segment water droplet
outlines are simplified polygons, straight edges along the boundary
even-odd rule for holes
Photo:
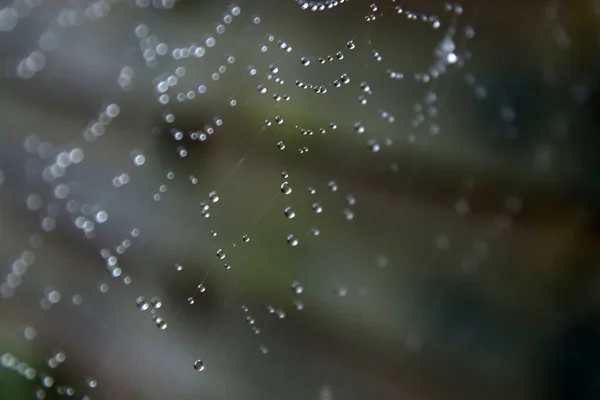
[[[356,47],[354,42],[355,41],[351,40],[347,42],[347,45],[348,49],[352,50]]]
[[[131,152],[131,158],[135,166],[142,166],[146,161],[146,159],[144,155],[139,150],[135,150]]]
[[[204,284],[199,284],[197,287],[198,292],[203,293],[206,291],[206,288]]]
[[[283,141],[280,141],[277,143],[277,147],[280,149],[278,150],[283,150],[285,149],[285,145]]]
[[[301,63],[303,66],[307,66],[310,65],[310,60],[308,58],[304,57],[301,58]]]
[[[296,281],[292,283],[291,287],[293,291],[297,294],[302,294],[303,292],[303,288],[299,282]]]
[[[475,32],[474,30],[471,26],[467,26],[465,29],[465,37],[466,37],[470,39],[474,37],[475,36]]]
[[[284,209],[284,213],[287,218],[291,219],[295,217],[295,213],[293,209],[291,207],[287,207]]]
[[[317,202],[314,202],[312,206],[313,210],[318,214],[322,213],[323,209],[321,205]]]
[[[336,182],[334,181],[330,181],[328,184],[329,189],[333,192],[337,191],[338,190],[338,186]]]
[[[281,192],[286,195],[289,195],[292,191],[292,189],[289,183],[286,180],[281,186]]]
[[[155,321],[157,327],[161,330],[166,330],[167,328],[167,324],[165,320],[161,318],[157,318]]]
[[[366,129],[365,128],[360,122],[356,122],[354,125],[354,128],[357,133],[361,135],[365,133]]]
[[[288,244],[289,244],[293,247],[294,247],[298,246],[299,242],[297,238],[292,234],[291,234],[287,236],[287,240]]]
[[[150,303],[145,300],[144,297],[141,296],[136,299],[136,304],[138,308],[142,311],[145,311],[149,309],[150,307]]]
[[[216,254],[216,256],[220,259],[224,259],[226,256],[225,252],[221,249],[219,249]]]
[[[151,301],[151,306],[152,304],[153,308],[158,309],[162,307],[162,302],[160,298],[155,296],[156,297],[152,297],[150,301]]]
[[[197,371],[203,371],[205,367],[203,361],[201,360],[196,360],[194,363],[194,369]]]
[[[16,9],[12,7],[5,7],[0,10],[0,31],[7,32],[13,30],[17,26],[19,17],[18,13]],[[27,5],[27,3],[24,3],[25,8]],[[17,4],[19,3],[14,3]]]
[[[190,305],[194,304],[195,303],[195,299],[192,297],[188,297],[188,299],[187,300]]]
[[[219,198],[216,192],[217,191],[213,191],[209,193],[209,198],[213,203],[217,203],[219,200]]]
[[[386,256],[382,255],[381,255],[377,257],[376,262],[377,266],[380,268],[384,268],[388,266],[388,260]]]
[[[349,221],[354,219],[355,215],[352,211],[348,209],[344,209],[343,212],[345,218]]]
[[[246,243],[250,241],[250,239],[248,235],[246,234],[245,233],[242,237],[242,240]]]

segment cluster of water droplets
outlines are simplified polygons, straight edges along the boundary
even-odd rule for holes
[[[153,321],[157,327],[161,330],[166,330],[168,326],[164,318],[163,318],[158,315],[158,311],[162,306],[162,300],[157,296],[152,296],[148,302],[143,296],[139,296],[136,300],[136,304],[138,308],[142,311],[146,311],[150,310],[150,314]]]
[[[154,34],[150,26],[142,23],[134,27],[133,34],[137,38],[142,59],[149,70],[154,71],[161,69],[161,59],[170,59],[180,64],[167,71],[157,73],[152,80],[157,103],[163,110],[164,122],[171,126],[169,133],[174,141],[181,142],[187,138],[196,141],[204,141],[224,124],[220,116],[213,116],[213,123],[199,130],[187,131],[178,128],[177,117],[172,104],[195,101],[226,75],[229,69],[239,61],[235,54],[229,53],[204,82],[190,82],[188,76],[192,61],[201,62],[218,46],[220,36],[225,34],[229,26],[243,17],[242,9],[236,4],[230,6],[203,41],[174,46]],[[63,180],[69,167],[83,162],[85,151],[78,147],[63,150],[30,135],[25,142],[25,147],[32,155],[47,161],[46,166],[39,172],[44,180],[53,187],[53,199],[41,224],[43,230],[47,232],[54,230],[56,225],[53,204],[64,203],[75,224],[89,239],[93,239],[95,227],[110,220],[108,212],[97,205],[82,203],[70,198],[69,184]],[[39,47],[19,62],[15,73],[26,80],[43,69],[47,62],[45,55],[55,49],[61,32],[69,28],[106,17],[113,8],[112,2],[99,1],[82,8],[65,8],[39,39]],[[382,53],[375,49],[362,49],[354,39],[347,41],[343,47],[325,55],[305,55],[300,57],[300,65],[315,68],[329,64],[339,64],[342,71],[337,78],[322,84],[306,83],[301,77],[293,80],[296,87],[326,96],[334,89],[351,86],[355,83],[343,69],[348,58],[345,54],[368,50],[377,64],[383,61]],[[457,33],[456,25],[452,22],[434,52],[435,62],[424,72],[415,73],[414,79],[425,84],[440,77],[451,65],[462,65],[463,56],[458,55],[454,38]],[[293,101],[292,89],[281,76],[283,67],[273,59],[257,87],[258,95],[271,95],[276,103]],[[135,242],[140,233],[137,228],[116,243],[112,249],[102,247],[100,253],[112,278],[121,278],[125,284],[131,283],[131,277],[124,275],[119,259]],[[106,133],[114,119],[121,115],[121,106],[114,101],[106,105],[81,133],[86,142],[95,142]],[[13,263],[13,270],[2,285],[2,293],[5,298],[13,294],[27,268],[34,263],[35,251],[25,250]],[[316,218],[325,212],[324,199],[316,198],[303,206],[291,204],[282,209],[285,219]],[[167,327],[167,321],[158,315],[163,302],[156,296],[148,300],[140,296],[134,301],[141,311],[148,311],[157,327],[164,331]],[[417,127],[425,121],[425,109],[429,118],[435,118],[435,92],[430,91],[418,106],[413,126]],[[259,53],[266,53],[270,46],[280,50],[282,55],[292,54],[292,47],[288,41],[267,34],[266,42],[258,44]],[[140,75],[133,67],[126,65],[121,68],[115,80],[123,91],[133,90],[134,77]],[[5,31],[14,29],[21,15],[13,8],[5,8],[0,13],[0,28]],[[322,11],[344,4],[344,0],[319,2],[298,1],[300,9]],[[403,15],[409,20],[420,20],[431,24],[434,29],[441,27],[438,17],[415,14],[396,6],[394,13]],[[356,96],[360,105],[367,105],[374,91],[367,81],[358,79]],[[211,217],[211,206],[220,201],[217,191],[211,191],[206,200],[200,202],[200,215],[207,219]],[[345,220],[353,221],[356,215],[354,208],[356,201],[353,195],[347,193],[345,206],[339,210]],[[149,163],[144,150],[134,148],[128,153],[133,166],[143,168]],[[121,188],[133,181],[132,173],[121,170],[112,179],[113,188]],[[151,7],[168,10],[176,6],[174,1],[154,2],[139,0],[135,4],[142,8]],[[280,194],[293,200],[292,178],[285,172],[280,187]],[[42,300],[42,307],[49,308],[60,301],[60,292],[51,288]],[[273,128],[289,120],[283,112],[265,118],[265,127]],[[36,212],[42,208],[43,198],[35,193],[26,198],[27,208]],[[384,16],[380,7],[372,3],[364,20],[371,23]],[[300,247],[303,233],[291,232],[283,237],[290,247]],[[194,304],[207,289],[202,280],[188,299],[190,305]],[[161,181],[152,195],[153,200],[160,201],[167,191],[168,185]],[[335,131],[339,125],[332,121],[328,127],[315,127],[314,131],[324,134]],[[364,123],[357,121],[353,123],[353,130],[360,135],[369,133]],[[375,138],[369,138],[367,143],[371,152],[378,152],[381,146]],[[301,135],[308,137],[313,136],[313,128],[295,126]],[[340,188],[334,179],[325,185],[332,196]],[[283,310],[268,306],[267,310],[282,320],[286,315]],[[181,144],[175,149],[180,158],[188,157],[189,150]],[[295,281],[291,287],[294,294],[299,297],[305,288]],[[250,76],[262,76],[258,68],[251,64],[246,68]],[[388,111],[380,111],[380,117],[393,124],[395,119]],[[224,262],[226,255],[225,247],[216,251],[217,261]],[[261,332],[249,314],[245,317],[255,333]],[[321,236],[321,230],[314,225],[307,234],[314,237]],[[261,16],[253,15],[250,22],[258,27],[262,22]],[[389,76],[394,79],[402,79],[405,73],[389,71]],[[277,149],[282,150],[287,148],[283,140],[274,139]],[[445,10],[460,15],[462,9],[457,6],[450,6]],[[204,363],[199,360],[194,363],[195,370],[204,370]],[[239,233],[243,243],[250,242],[250,236],[246,233]],[[299,310],[304,308],[303,302],[296,298],[293,305]],[[308,146],[302,145],[297,149],[300,154],[308,153]],[[316,188],[308,187],[310,198],[317,196]],[[199,181],[191,174],[188,178],[189,183],[195,185]],[[108,285],[103,283],[99,285],[101,293],[108,291]],[[167,178],[170,182],[176,178],[173,172],[167,172]],[[234,97],[227,100],[231,107],[238,104]],[[230,263],[223,263],[224,269],[231,270]],[[178,263],[176,270],[180,272],[184,268]],[[266,345],[261,345],[261,352],[266,353]],[[391,138],[385,144],[391,145]],[[27,4],[38,5],[35,1]]]
[[[431,63],[412,71],[388,62],[392,58],[368,40],[351,39],[323,54],[298,53],[296,44],[268,33],[257,43],[243,43],[268,62],[250,62],[236,49],[220,49],[221,39],[234,24],[249,24],[258,30],[267,23],[261,16],[245,14],[237,4],[230,4],[203,39],[182,44],[172,44],[153,32],[149,24],[141,23],[132,28],[144,69],[151,72],[152,99],[160,109],[162,121],[168,127],[160,132],[176,142],[175,152],[180,159],[194,159],[190,142],[205,142],[214,134],[227,135],[226,114],[211,115],[204,126],[190,130],[179,125],[178,104],[197,105],[202,96],[223,84],[242,63],[245,78],[252,81],[253,93],[232,92],[220,99],[227,110],[239,108],[244,102],[270,97],[271,107],[256,117],[277,155],[310,156],[320,137],[334,136],[338,144],[349,141],[347,134],[362,141],[367,155],[377,157],[399,142],[412,144],[422,140],[433,140],[444,133],[438,118],[444,105],[438,84],[451,73],[459,75],[476,100],[493,100],[485,83],[469,72],[460,75],[472,57],[466,44],[475,37],[474,27],[461,21],[466,11],[461,4],[442,4],[437,10],[447,18],[412,11],[394,1],[369,4],[361,22],[375,26],[384,18],[396,18],[403,23],[425,24],[431,31],[441,32],[432,52]],[[232,233],[242,245],[226,243],[212,226],[227,200],[227,176],[195,202],[195,212],[215,246],[211,254],[215,259],[201,279],[191,283],[186,307],[202,302],[208,285],[207,277],[215,264],[235,277],[239,260],[252,261],[251,247],[263,238],[252,234],[266,212],[276,213],[284,228],[277,242],[298,255],[328,234],[322,223],[324,215],[334,215],[344,223],[361,223],[359,209],[368,199],[357,198],[335,173],[328,174],[331,179],[307,187],[296,182],[293,174],[284,171],[270,186],[275,198],[254,223]],[[25,137],[24,146],[31,162],[26,168],[27,175],[45,183],[49,193],[28,193],[23,200],[26,209],[40,218],[40,230],[30,236],[28,244],[10,262],[10,270],[0,285],[0,295],[4,300],[13,297],[29,269],[38,262],[36,253],[44,244],[41,234],[55,231],[60,215],[67,215],[72,224],[87,239],[93,241],[98,226],[113,223],[113,215],[98,202],[85,201],[73,194],[69,177],[70,169],[82,164],[94,150],[93,143],[103,139],[121,113],[123,104],[114,99],[108,99],[82,130],[83,143],[66,146],[46,142],[34,134]],[[86,5],[63,8],[37,40],[34,49],[17,62],[13,72],[19,79],[29,80],[45,69],[64,31],[104,18],[117,7],[113,1],[99,0]],[[407,131],[399,131],[394,104],[385,104],[385,110],[378,101],[381,88],[368,76],[353,75],[348,65],[365,53],[391,85],[415,83],[423,89],[414,101]],[[461,266],[465,272],[472,272],[490,256],[494,245],[510,227],[524,205],[517,193],[506,197],[502,208],[461,258]],[[322,125],[301,121],[287,106],[307,96],[327,109],[329,99],[341,92],[349,95],[347,120]],[[120,263],[125,254],[139,242],[140,229],[131,227],[110,245],[98,244],[98,254],[109,276],[129,285],[133,280]],[[118,165],[108,184],[117,192],[136,184],[136,178],[155,165],[148,152],[136,147],[128,149],[129,164]],[[0,32],[10,32],[40,4],[40,0],[16,1],[14,5],[0,9]],[[149,202],[160,206],[171,186],[181,183],[193,187],[200,182],[195,174],[176,174],[169,169],[153,187]],[[151,315],[152,322],[162,331],[168,327],[160,297],[131,297],[138,309]],[[462,218],[474,212],[470,196],[477,180],[466,179],[449,208]],[[143,73],[128,65],[123,65],[114,80],[122,92],[132,92]],[[40,372],[6,352],[1,359],[3,367],[13,370],[30,380],[40,377]],[[516,135],[517,112],[507,100],[495,114],[509,134]],[[295,0],[301,10],[325,12],[351,2],[340,0],[314,1]],[[555,39],[560,47],[569,47],[569,39],[556,17],[557,5],[548,5],[548,20],[555,25]],[[64,298],[59,289],[48,285],[40,300],[41,309],[49,310]],[[441,231],[432,239],[431,248],[442,254],[453,248],[453,238]],[[135,7],[169,10],[176,6],[175,0],[136,0]],[[304,310],[304,285],[295,280],[291,285],[292,305],[297,311]],[[335,72],[328,81],[310,82],[302,73],[319,68],[332,68]],[[220,58],[199,82],[192,77],[195,68],[212,56]],[[253,334],[260,335],[257,319],[244,304],[243,315]],[[67,359],[64,353],[58,352],[46,361],[49,369],[55,368]],[[285,307],[263,306],[278,321],[286,319]],[[549,168],[549,155],[541,149],[536,156],[537,169]],[[51,375],[42,375],[39,397],[54,385]],[[349,292],[348,286],[330,284],[330,288],[337,296],[345,298]],[[75,390],[70,386],[55,386],[57,394],[72,396]],[[194,267],[182,261],[173,268],[181,275]],[[382,253],[374,263],[380,268],[388,267],[390,260]],[[194,371],[204,371],[204,361],[191,356]],[[36,337],[35,328],[27,327],[24,334],[27,341]],[[80,305],[84,298],[77,293],[70,295],[73,304]],[[98,290],[103,294],[109,290],[108,284],[100,280]],[[284,57],[292,58],[300,70],[297,74]],[[264,355],[271,350],[262,342],[258,347]],[[331,389],[323,389],[322,399],[331,398]],[[96,388],[97,381],[88,377],[88,388]],[[245,154],[233,168],[233,174],[245,160]],[[374,120],[385,122],[384,130],[376,127]],[[289,125],[297,137],[282,132]],[[398,172],[398,164],[393,162],[388,167],[393,172]],[[0,169],[0,187],[6,178]],[[309,229],[300,223],[308,221]]]
[[[76,392],[72,385],[58,384],[55,377],[50,373],[66,361],[66,356],[64,352],[59,351],[54,353],[46,360],[46,364],[42,371],[31,366],[26,362],[9,353],[5,353],[0,356],[0,366],[7,369],[13,370],[27,380],[32,381],[39,381],[39,388],[35,393],[35,398],[41,400],[45,399],[49,390],[51,390],[59,396],[72,397],[76,395]],[[93,389],[97,387],[98,381],[93,378],[89,377],[85,379],[85,387],[88,389]],[[24,334],[26,340],[33,340],[36,334],[33,328],[29,327],[25,329]],[[87,400],[92,400],[88,394],[83,394],[82,399]]]

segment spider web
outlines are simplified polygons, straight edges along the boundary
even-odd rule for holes
[[[235,3],[162,0],[44,2],[40,0],[17,0],[0,8],[4,68],[2,98],[3,135],[0,139],[1,245],[5,273],[0,288],[2,375],[7,396],[101,398],[369,398],[433,398],[482,395],[501,382],[500,397],[527,392],[513,366],[534,369],[528,350],[542,333],[540,311],[560,284],[561,276],[542,269],[572,251],[565,243],[590,218],[589,195],[595,187],[580,171],[595,167],[594,157],[583,151],[591,142],[581,134],[594,126],[587,107],[596,89],[597,62],[560,63],[574,48],[596,56],[598,48],[569,25],[570,8],[557,1],[503,9],[474,2],[396,1],[239,1]],[[505,26],[500,40],[495,26],[476,26],[496,11],[530,20],[524,27],[541,35],[535,46]],[[563,194],[575,184],[583,188],[567,206]],[[530,47],[542,50],[535,69],[528,64]],[[597,24],[600,5],[588,2],[592,23]],[[468,376],[479,385],[456,384],[457,376]],[[557,213],[548,232],[535,229]],[[536,256],[525,256],[527,245],[537,249]],[[524,79],[532,68],[536,79]],[[453,366],[440,373],[438,364]]]

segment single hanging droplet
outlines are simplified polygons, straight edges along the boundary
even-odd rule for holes
[[[196,360],[194,363],[194,369],[197,371],[203,371],[205,367],[203,361],[201,360]]]
[[[131,152],[130,156],[134,165],[137,166],[141,166],[146,162],[146,158],[144,154],[140,151],[136,149]]]
[[[158,297],[152,297],[151,300],[151,305],[156,309],[161,308],[162,304],[162,302],[160,298]]]
[[[144,298],[144,297],[141,296],[136,299],[136,304],[139,309],[143,311],[145,311],[149,309],[150,305]]]
[[[323,209],[321,205],[317,202],[314,202],[312,206],[313,210],[318,214],[322,213]]]
[[[219,249],[216,254],[219,259],[224,259],[226,256],[225,252],[221,249]]]
[[[289,195],[292,191],[292,189],[288,182],[286,180],[281,186],[281,192],[286,195]]]
[[[351,210],[348,209],[344,209],[343,212],[344,217],[345,215],[346,220],[350,221],[353,220],[355,215],[354,214]]]
[[[97,386],[97,382],[96,380],[92,378],[88,378],[86,381],[87,384],[89,388],[95,388]]]
[[[289,244],[293,247],[294,247],[298,246],[299,242],[297,238],[292,234],[290,234],[289,236],[288,234],[287,240],[288,244]]]
[[[302,294],[303,292],[303,288],[299,282],[296,281],[292,283],[291,287],[293,291],[297,294]]]
[[[291,219],[295,217],[295,213],[293,209],[291,207],[287,207],[284,209],[284,213],[287,218]]]
[[[162,330],[166,330],[167,329],[167,325],[166,321],[165,321],[161,318],[157,318],[155,322],[158,328]]]

